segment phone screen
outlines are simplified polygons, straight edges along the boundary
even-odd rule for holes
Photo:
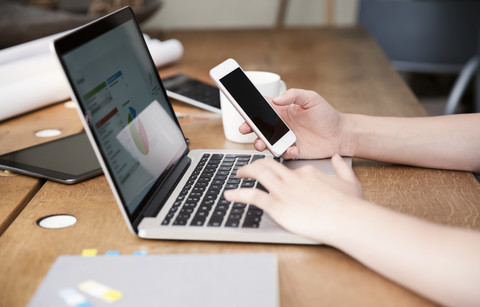
[[[240,68],[237,68],[219,80],[222,84],[236,101],[265,137],[270,144],[274,144],[284,135],[290,130],[276,113],[257,89]]]

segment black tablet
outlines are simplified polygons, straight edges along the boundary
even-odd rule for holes
[[[162,79],[162,82],[166,90],[168,96],[175,99],[215,113],[221,113],[219,89],[216,87],[183,74],[179,74]]]
[[[84,131],[70,136],[5,154],[0,156],[0,169],[9,170],[18,173],[50,180],[66,184],[73,184],[101,174],[102,171],[94,152]]]

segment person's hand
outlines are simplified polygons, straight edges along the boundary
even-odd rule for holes
[[[328,232],[335,230],[337,219],[342,213],[343,207],[363,198],[363,193],[361,187],[350,166],[346,164],[340,156],[336,155],[332,158],[332,163],[337,174],[336,178],[323,173],[312,166],[306,166],[295,170],[291,170],[272,159],[260,159],[239,169],[237,173],[237,177],[248,177],[257,179],[270,193],[267,193],[258,189],[244,188],[225,191],[225,198],[230,201],[252,204],[268,212],[273,219],[289,231],[319,242],[328,243]]]
[[[285,159],[313,159],[330,157],[336,154],[342,154],[341,150],[342,132],[342,114],[329,105],[328,102],[315,92],[311,91],[296,89],[290,89],[272,101],[272,105],[287,124],[293,131],[297,138],[296,143],[288,149],[282,156]],[[258,138],[253,145],[257,150],[262,151],[266,149],[265,143]],[[253,132],[245,121],[238,129],[243,134],[247,134]]]

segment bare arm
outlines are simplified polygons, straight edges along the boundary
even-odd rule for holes
[[[401,214],[373,204],[362,199],[360,186],[351,168],[336,155],[332,160],[339,176],[336,178],[328,176],[312,168],[306,167],[293,171],[273,161],[258,161],[239,170],[238,176],[256,178],[269,190],[269,194],[259,190],[247,189],[230,190],[225,193],[226,198],[232,201],[252,203],[265,210],[280,224],[290,231],[317,241],[331,245],[342,250],[382,275],[424,296],[444,305],[467,306],[480,306],[480,233],[472,231],[438,225]]]
[[[377,117],[349,114],[345,114],[343,122],[347,137],[345,150],[347,155],[375,160],[433,168],[454,169],[459,170],[480,171],[480,114],[466,114],[446,116],[414,118]]]
[[[388,162],[405,164],[425,167],[474,171],[480,171],[480,114],[468,114],[432,117],[405,118],[393,117],[378,117],[353,114],[344,114],[337,111],[333,108],[319,95],[312,91],[291,89],[273,100],[273,105],[297,136],[297,143],[286,151],[283,157],[287,159],[298,158],[325,158],[338,154]],[[257,140],[254,146],[262,152],[266,147],[262,141]],[[242,133],[252,132],[246,123],[239,128]]]
[[[367,202],[352,202],[347,205],[349,209],[342,211],[335,220],[345,226],[338,228],[349,229],[338,233],[331,232],[333,245],[354,257],[361,262],[375,271],[407,288],[443,305],[452,306],[478,306],[480,302],[480,233],[464,229],[443,226],[401,214]]]

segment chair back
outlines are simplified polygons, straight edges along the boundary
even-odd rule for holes
[[[358,23],[366,28],[384,51],[396,69],[404,71],[442,73],[454,73],[459,72],[465,63],[476,54],[478,35],[480,23],[480,1],[463,1],[459,0],[441,1],[426,0],[422,1],[388,0],[361,0],[358,12]]]

